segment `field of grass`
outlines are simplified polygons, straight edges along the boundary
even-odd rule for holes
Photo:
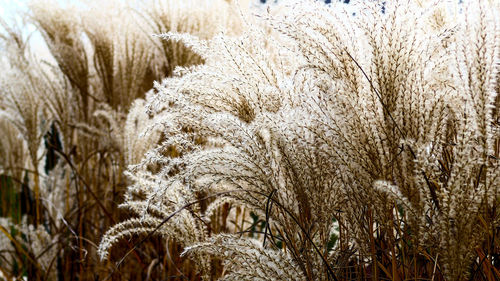
[[[78,1],[32,0],[19,22],[0,21],[0,280],[431,280],[499,280],[500,276],[500,4],[499,0],[468,1],[334,1],[328,4],[312,0],[260,4],[251,1],[211,0]],[[42,54],[31,42],[26,26],[34,26],[50,54]]]

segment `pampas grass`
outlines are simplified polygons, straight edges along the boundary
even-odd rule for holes
[[[55,61],[41,63],[31,52],[20,30],[8,27],[2,41],[7,51],[7,71],[1,75],[0,127],[10,134],[0,139],[1,171],[6,180],[1,187],[23,202],[22,215],[2,214],[1,225],[0,270],[5,277],[51,280],[81,279],[300,280],[493,280],[500,278],[497,247],[500,174],[499,84],[500,72],[500,6],[494,1],[456,3],[433,1],[368,1],[345,4],[336,2],[326,5],[317,1],[282,1],[255,9],[229,1],[151,1],[143,3],[86,1],[77,6],[58,6],[55,2],[37,1],[30,6],[29,20],[38,27]]]
[[[145,153],[161,141],[160,132],[147,129],[152,122],[142,99],[153,86],[153,82],[171,75],[174,67],[195,65],[203,62],[198,56],[180,43],[164,45],[164,41],[151,35],[163,32],[189,32],[208,39],[221,29],[237,32],[239,23],[234,5],[221,0],[208,5],[202,1],[186,3],[149,1],[140,5],[131,1],[84,1],[63,5],[56,1],[31,1],[24,20],[37,28],[50,52],[51,58],[41,58],[29,42],[23,28],[17,28],[2,21],[3,28],[2,39],[4,69],[0,77],[0,124],[4,136],[0,139],[2,204],[16,205],[23,218],[18,213],[2,212],[2,227],[1,272],[7,279],[28,278],[32,280],[61,280],[117,278],[126,280],[145,279],[156,279],[160,276],[177,274],[182,262],[158,258],[176,254],[178,244],[174,243],[166,250],[162,241],[148,241],[144,251],[134,250],[134,260],[127,262],[128,271],[118,270],[113,264],[100,262],[96,251],[104,231],[127,216],[126,212],[118,210],[117,206],[122,200],[128,181],[123,174],[128,165],[138,163]],[[186,275],[195,275],[187,264],[183,270]],[[132,249],[132,241],[123,243],[125,249]],[[220,16],[214,17],[216,10]]]

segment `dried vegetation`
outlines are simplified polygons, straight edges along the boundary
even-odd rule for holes
[[[348,4],[293,1],[247,11],[228,1],[150,1],[138,8],[136,4],[108,7],[90,1],[82,7],[55,7],[39,2],[30,7],[30,20],[39,28],[53,56],[54,63],[39,63],[18,31],[7,27],[3,43],[9,54],[0,89],[0,127],[7,133],[0,140],[2,204],[0,224],[0,271],[10,279],[23,275],[44,280],[88,279],[293,280],[495,280],[500,278],[499,214],[500,162],[500,5],[498,1],[466,1],[462,4],[440,1],[364,1]]]

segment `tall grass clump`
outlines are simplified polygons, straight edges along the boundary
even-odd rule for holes
[[[205,64],[192,68],[178,68],[178,76],[165,78],[147,98],[148,113],[155,119],[150,128],[161,132],[162,140],[139,164],[131,166],[127,172],[132,182],[122,205],[137,215],[112,227],[103,238],[99,250],[102,258],[109,259],[113,245],[130,237],[144,235],[176,240],[183,248],[182,257],[191,259],[202,279],[244,280],[493,280],[498,277],[498,195],[500,184],[499,154],[500,148],[498,81],[499,76],[500,18],[498,2],[432,3],[428,1],[367,1],[348,7],[335,3],[328,5],[312,1],[299,1],[272,6],[246,18],[242,36],[219,35],[207,41],[191,34],[165,33],[162,38],[186,43],[204,60]],[[141,248],[142,239],[133,248]]]
[[[0,75],[0,187],[0,279],[15,280],[26,278],[30,280],[99,280],[109,278],[124,280],[158,279],[162,276],[179,275],[178,268],[186,275],[196,275],[189,263],[168,257],[177,255],[178,246],[173,240],[166,249],[162,240],[150,240],[139,250],[133,250],[133,258],[118,270],[114,263],[100,262],[97,253],[98,245],[104,232],[119,221],[129,218],[127,211],[118,210],[117,205],[121,202],[129,181],[123,174],[129,164],[137,164],[146,152],[164,139],[161,132],[147,128],[155,119],[147,113],[144,98],[155,82],[173,75],[173,69],[178,66],[186,67],[203,63],[203,59],[181,43],[167,42],[151,35],[166,32],[190,33],[207,40],[223,29],[229,34],[238,34],[240,24],[236,4],[225,1],[146,1],[139,3],[132,1],[72,1],[65,4],[60,1],[30,1],[23,20],[28,27],[18,26],[1,19],[0,40],[2,71]],[[30,34],[25,33],[35,27],[37,31],[33,36],[40,36],[50,55],[39,55],[44,48],[30,43]],[[123,253],[116,251],[116,258],[133,248],[133,241],[122,241]]]
[[[25,277],[35,280],[114,279],[121,280],[437,280],[495,280],[500,278],[499,248],[500,128],[500,3],[496,1],[359,1],[346,5],[338,1],[327,5],[313,0],[282,1],[264,6],[237,5],[234,1],[108,1],[82,1],[76,7],[46,0],[32,2],[26,19],[39,29],[52,57],[41,62],[20,29],[3,23],[2,41],[4,70],[0,76],[0,127],[5,133],[0,140],[0,273],[8,280]]]

